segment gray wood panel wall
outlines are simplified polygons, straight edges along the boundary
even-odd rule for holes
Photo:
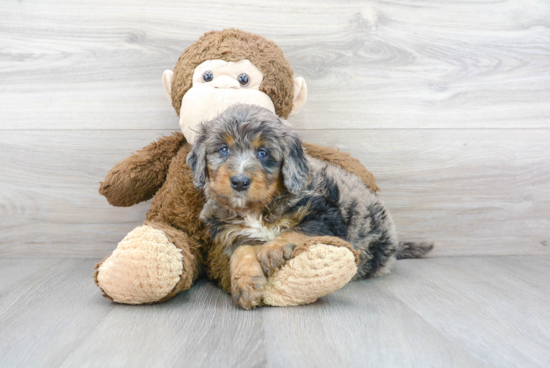
[[[0,5],[0,256],[35,255],[89,257],[106,256],[127,232],[142,222],[149,205],[145,203],[129,208],[113,208],[97,192],[99,182],[115,163],[160,136],[178,129],[177,117],[163,92],[160,80],[163,70],[172,68],[181,52],[195,39],[208,30],[235,27],[270,37],[282,47],[296,74],[308,80],[309,99],[301,114],[291,120],[305,140],[340,148],[360,159],[377,177],[383,198],[392,211],[402,240],[436,240],[435,255],[550,254],[550,3],[546,1],[391,1],[212,1],[75,1],[49,0],[45,1],[3,1]]]

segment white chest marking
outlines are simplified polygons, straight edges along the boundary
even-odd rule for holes
[[[281,227],[277,226],[272,226],[268,227],[264,225],[261,218],[251,216],[247,216],[242,223],[247,227],[240,232],[240,233],[249,237],[257,239],[263,241],[270,241],[276,238],[282,231]]]

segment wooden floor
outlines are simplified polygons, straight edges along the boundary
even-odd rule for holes
[[[163,304],[136,306],[119,305],[103,298],[91,280],[91,268],[98,259],[0,259],[0,367],[101,367],[118,366],[145,367],[348,367],[549,367],[550,360],[550,256],[490,256],[485,257],[447,257],[399,261],[391,276],[352,283],[312,305],[292,308],[263,308],[252,311],[239,310],[232,302],[229,296],[207,281],[201,281],[190,290]]]

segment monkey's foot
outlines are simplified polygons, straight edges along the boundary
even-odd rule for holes
[[[184,282],[190,286],[191,280],[181,280],[193,277],[184,273],[182,250],[174,245],[173,241],[167,233],[148,225],[144,225],[136,228],[128,234],[118,245],[115,251],[108,257],[96,265],[95,281],[104,293],[104,296],[118,303],[133,304],[149,304],[169,299],[176,294],[176,286]]]
[[[335,291],[347,284],[357,272],[358,252],[353,249],[350,244],[338,238],[325,236],[311,238],[303,245],[295,249],[290,260],[280,269],[276,270],[268,279],[264,293],[264,304],[274,306],[293,306],[313,303],[319,298]]]

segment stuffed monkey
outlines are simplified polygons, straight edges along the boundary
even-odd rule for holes
[[[182,291],[189,289],[198,276],[204,273],[227,291],[231,290],[230,280],[223,275],[227,272],[211,265],[219,264],[221,255],[209,254],[209,234],[198,218],[205,201],[204,194],[194,187],[191,169],[186,162],[198,125],[215,117],[234,103],[254,104],[267,108],[284,119],[299,112],[307,98],[307,87],[303,78],[294,78],[292,71],[280,48],[273,42],[253,34],[234,29],[206,33],[183,52],[174,69],[163,74],[163,86],[179,117],[181,131],[159,139],[114,166],[101,184],[99,191],[114,206],[130,206],[154,198],[145,223],[131,231],[118,245],[114,252],[96,265],[95,280],[107,298],[119,303],[144,304],[166,301]],[[299,245],[286,265],[269,277],[264,292],[263,305],[296,305],[309,303],[345,285],[356,272],[356,255],[336,238],[324,237],[317,243]],[[378,190],[373,176],[355,159],[335,149],[304,143],[305,151],[313,157],[331,162],[358,176],[374,191]],[[241,306],[248,309],[251,305],[239,302]],[[328,258],[332,267],[326,266]]]

